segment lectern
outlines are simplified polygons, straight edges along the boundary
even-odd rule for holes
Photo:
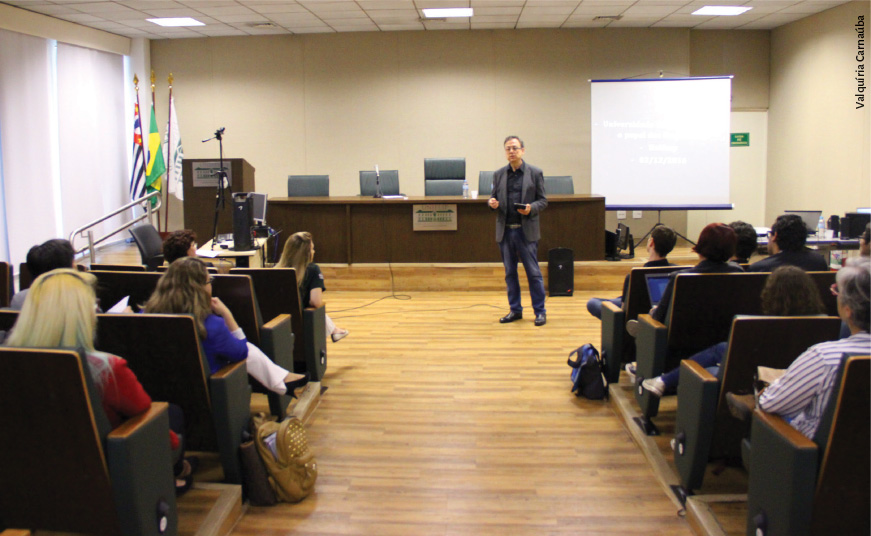
[[[215,209],[215,198],[217,190],[217,180],[214,173],[220,166],[217,158],[211,159],[183,159],[184,226],[196,232],[199,244],[204,244],[212,237]],[[224,164],[233,193],[255,191],[254,176],[255,169],[246,160],[239,158],[225,159]],[[229,187],[224,192],[224,207],[219,213],[217,232],[221,234],[233,232],[233,200]]]

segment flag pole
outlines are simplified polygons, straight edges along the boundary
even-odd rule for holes
[[[150,79],[151,83],[152,101],[152,108],[155,109],[155,115],[156,113],[155,88],[155,73],[152,68]],[[157,228],[160,232],[160,212],[159,214],[160,208],[157,211]],[[149,153],[150,159],[155,157],[152,154],[151,156],[149,151]]]
[[[139,93],[139,81],[138,77],[134,72],[134,85],[136,96],[136,106],[140,111],[139,115],[140,117],[140,133],[142,124],[141,115],[141,109]],[[145,158],[146,154],[143,146],[143,160],[145,164],[145,167],[147,167],[147,162],[145,162]],[[136,163],[134,161],[134,174],[135,172]],[[146,178],[143,176],[143,182]],[[135,136],[135,130],[134,132],[134,138]],[[143,169],[143,173],[144,175],[144,168]],[[135,210],[134,213],[135,216]]]
[[[167,163],[171,162],[173,156],[172,152],[171,131],[172,100],[173,80],[173,76],[171,71],[168,78],[169,90],[168,119],[167,128]],[[169,165],[167,169],[165,192],[165,206],[166,208],[164,222],[164,230],[168,232],[169,201],[170,199],[169,190],[169,186],[172,180],[172,172],[175,165]]]

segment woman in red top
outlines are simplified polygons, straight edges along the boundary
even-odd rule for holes
[[[96,351],[93,343],[96,326],[96,298],[94,288],[97,279],[90,274],[70,269],[57,269],[39,276],[32,284],[13,330],[6,343],[8,346],[84,348],[95,385],[101,395],[103,408],[113,428],[118,426],[127,418],[141,414],[149,409],[152,401],[124,359],[114,355]],[[180,456],[175,473],[182,481],[176,485],[183,491],[190,487],[192,468],[190,461]],[[170,406],[170,420],[173,428],[181,431],[183,424],[180,409]],[[174,451],[181,446],[176,431],[170,430],[171,447]]]

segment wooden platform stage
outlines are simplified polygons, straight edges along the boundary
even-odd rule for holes
[[[351,331],[340,343],[328,343],[328,369],[322,383],[320,403],[307,422],[309,440],[317,456],[319,475],[315,493],[299,504],[247,508],[231,533],[240,536],[264,534],[459,535],[631,534],[690,535],[699,522],[690,523],[668,486],[677,479],[670,457],[662,454],[668,437],[648,440],[630,428],[633,406],[628,379],[622,377],[610,401],[591,401],[571,395],[567,353],[588,341],[600,346],[599,322],[587,313],[585,305],[590,296],[618,296],[625,273],[644,259],[618,262],[594,261],[575,264],[575,296],[547,298],[547,325],[535,328],[529,307],[524,320],[502,326],[497,320],[508,311],[501,265],[325,266],[327,311],[338,325]],[[722,509],[726,513],[700,534],[744,534],[740,500]],[[136,252],[107,251],[99,255],[98,262],[139,262]],[[695,263],[695,256],[685,247],[673,256],[678,262]],[[714,486],[717,494],[735,497],[730,486]],[[662,416],[667,415],[669,399],[663,400]]]

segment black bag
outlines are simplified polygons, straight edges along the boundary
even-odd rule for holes
[[[595,347],[588,343],[571,352],[568,359],[568,365],[572,368],[571,379],[573,384],[572,391],[579,397],[583,396],[589,399],[598,400],[608,397],[608,382],[603,373],[604,367],[604,361]],[[573,361],[571,357],[577,353],[577,359]]]

